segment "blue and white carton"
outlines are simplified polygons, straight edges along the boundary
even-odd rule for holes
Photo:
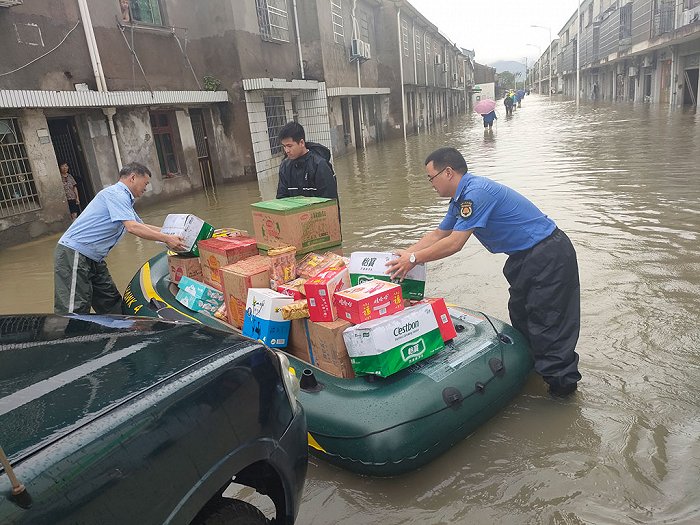
[[[282,308],[294,301],[292,297],[267,288],[250,288],[248,292],[242,335],[261,341],[269,347],[278,348],[283,348],[288,345],[289,333],[291,322],[282,318]]]

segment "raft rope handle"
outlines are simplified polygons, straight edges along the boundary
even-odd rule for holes
[[[385,428],[364,434],[351,436],[349,435],[333,435],[315,431],[313,433],[314,436],[336,439],[350,440],[353,439],[361,439],[390,430],[411,423],[433,416],[445,410],[453,408],[454,405],[447,405],[434,411],[416,417],[409,420],[398,423]],[[471,392],[463,397],[462,402],[476,394],[480,394],[484,391],[486,386],[498,376],[492,372],[492,376],[484,382],[479,384],[481,388],[476,388]],[[493,329],[497,337],[501,358],[501,362],[503,362],[503,347],[504,343],[500,337],[501,334],[496,330],[495,326],[488,316],[482,312],[478,312],[486,318]]]

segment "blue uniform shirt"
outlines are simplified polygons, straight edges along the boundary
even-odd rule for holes
[[[129,189],[123,182],[119,182],[100,191],[71,225],[59,240],[59,244],[66,246],[97,262],[101,262],[112,248],[127,231],[122,221],[132,221],[143,222],[133,209],[134,197]]]
[[[473,229],[473,233],[486,249],[493,253],[503,253],[510,254],[528,249],[550,235],[556,229],[556,224],[544,214],[531,202],[513,189],[483,177],[476,176],[466,173],[461,179],[455,195],[450,201],[448,212],[438,228],[442,230],[450,230],[465,231]]]

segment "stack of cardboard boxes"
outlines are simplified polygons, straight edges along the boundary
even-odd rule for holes
[[[242,330],[244,335],[260,340],[269,346],[281,348],[331,374],[341,377],[353,377],[357,373],[387,376],[437,352],[456,334],[443,299],[423,299],[426,273],[424,265],[417,265],[401,283],[393,283],[385,273],[387,263],[394,255],[388,252],[354,252],[349,259],[330,252],[320,254],[313,251],[340,245],[341,239],[337,206],[334,200],[298,197],[253,204],[254,235],[250,238],[238,229],[239,235],[199,241],[199,264],[175,255],[171,261],[171,281],[182,283],[178,299],[188,307],[220,317],[224,316],[229,324]],[[199,287],[190,282],[203,281]]]

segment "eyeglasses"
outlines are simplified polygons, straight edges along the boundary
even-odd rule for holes
[[[446,166],[434,175],[428,177],[428,182],[432,183],[433,179],[434,179],[438,176],[450,166]]]

